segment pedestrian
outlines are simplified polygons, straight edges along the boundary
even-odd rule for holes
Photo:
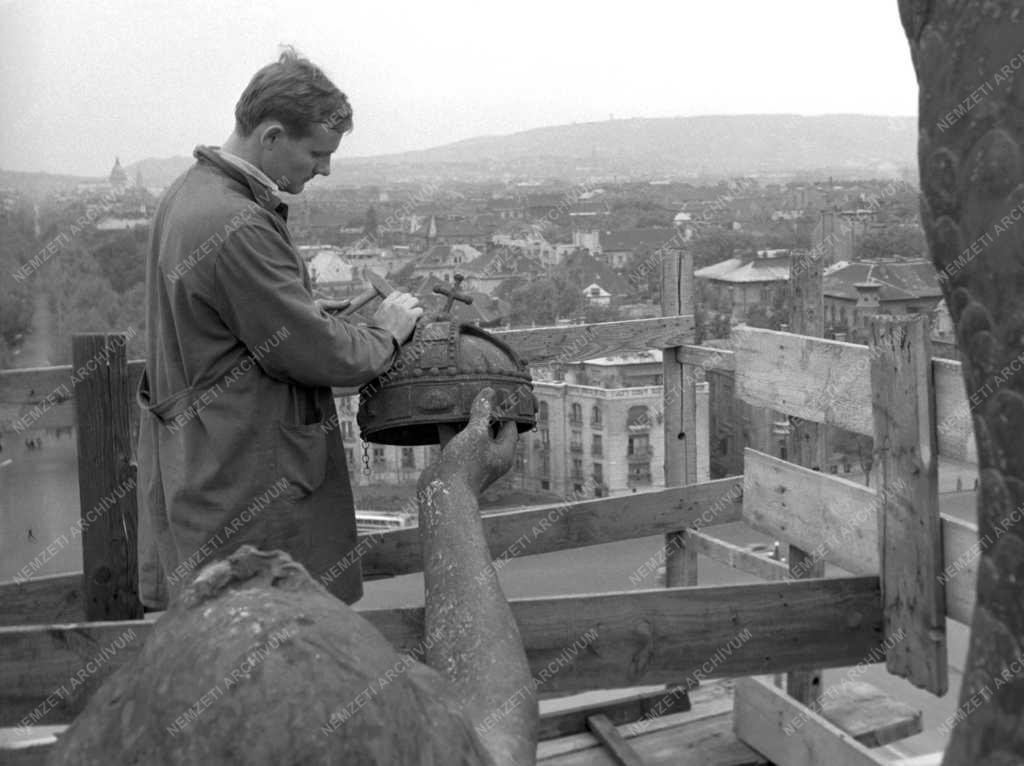
[[[35,542],[36,540],[32,527],[28,529],[27,537],[29,542]]]
[[[309,180],[330,173],[331,156],[353,124],[348,98],[313,64],[287,48],[279,60],[257,71],[235,106],[235,128],[222,147],[198,146],[194,153],[196,163],[167,188],[156,209],[147,259],[146,297],[147,357],[139,388],[141,413],[138,460],[140,494],[139,551],[141,601],[151,609],[162,609],[198,568],[247,544],[266,550],[283,549],[319,579],[353,552],[357,539],[354,505],[331,387],[358,387],[388,370],[422,312],[414,295],[396,292],[386,298],[366,325],[326,312],[314,298],[309,271],[292,242],[286,222],[288,209],[275,192],[301,193]],[[330,592],[351,604],[362,596],[361,569],[356,565],[325,581]]]

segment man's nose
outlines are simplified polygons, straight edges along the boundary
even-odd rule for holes
[[[316,168],[315,172],[325,177],[330,175],[331,169],[331,163],[329,159],[327,161],[319,163]]]

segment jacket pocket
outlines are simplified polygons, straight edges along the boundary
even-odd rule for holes
[[[325,478],[327,459],[327,433],[323,422],[303,425],[295,425],[278,422],[277,427],[275,450],[276,476],[286,480],[290,483],[289,491],[291,499],[300,499],[312,493],[321,486]]]

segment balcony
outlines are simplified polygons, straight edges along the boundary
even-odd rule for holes
[[[638,447],[627,453],[627,460],[632,461],[649,461],[653,455],[653,448],[649,447]]]
[[[578,418],[575,418],[571,416],[568,418],[568,422],[571,427],[582,428],[583,424],[583,420],[582,417]]]
[[[598,430],[603,429],[603,421],[600,419],[590,419],[590,425],[591,429]]]
[[[603,457],[603,449],[601,446],[593,445],[591,451],[591,455],[595,457]]]
[[[572,442],[569,446],[569,451],[572,453],[582,454],[584,452],[582,443]]]

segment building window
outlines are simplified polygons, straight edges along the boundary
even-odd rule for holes
[[[549,416],[549,407],[547,402],[541,401],[538,408],[538,421],[544,423],[548,422]]]
[[[541,480],[540,483],[541,489],[545,490],[549,490],[550,488],[550,481],[546,480]]]
[[[415,469],[415,462],[414,451],[412,447],[402,447],[401,460],[402,468],[409,469]]]
[[[602,428],[602,411],[600,405],[595,404],[592,408],[591,426],[595,428]]]
[[[650,430],[651,424],[651,420],[647,406],[634,406],[629,408],[627,416],[627,430],[632,433],[641,432]]]
[[[550,442],[550,435],[548,429],[544,428],[545,429],[539,429],[540,439],[541,443],[545,448],[549,446]]]
[[[372,459],[374,464],[383,464],[385,461],[384,447],[374,447],[372,451]]]
[[[603,456],[603,438],[601,434],[592,434],[592,448],[591,452],[593,456]]]
[[[575,430],[571,432],[570,445],[570,451],[576,453],[583,453],[582,432]]]
[[[351,466],[353,462],[354,457],[352,448],[345,448],[346,463]]]
[[[341,434],[343,439],[353,439],[353,431],[352,422],[344,420],[340,422]]]
[[[629,466],[629,480],[630,484],[646,485],[651,483],[650,463],[634,463]]]
[[[571,404],[570,419],[570,423],[577,425],[582,425],[582,407],[577,401]]]
[[[518,442],[515,454],[514,470],[518,473],[523,474],[526,470],[526,457],[524,448],[522,442]]]
[[[603,467],[602,463],[595,462],[593,465],[593,477],[595,484],[603,484]]]
[[[572,464],[571,477],[573,481],[579,481],[583,479],[583,475],[582,458],[572,458]]]
[[[634,458],[649,458],[651,454],[649,435],[644,434],[642,435],[632,435],[628,438],[627,451],[627,457]]]

